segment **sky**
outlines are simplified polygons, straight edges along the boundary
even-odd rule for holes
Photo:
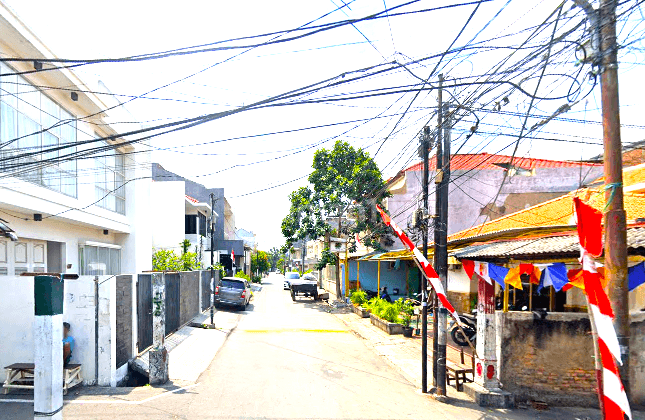
[[[279,225],[289,208],[288,193],[306,184],[315,150],[341,140],[369,151],[387,178],[418,161],[416,154],[417,135],[424,125],[436,126],[436,90],[391,93],[348,100],[346,95],[363,96],[388,87],[400,91],[431,76],[424,87],[437,86],[439,70],[446,75],[444,99],[467,106],[471,111],[454,111],[459,120],[452,132],[453,151],[512,154],[524,124],[527,128],[515,152],[515,156],[573,160],[587,159],[603,153],[599,87],[587,82],[588,65],[576,65],[576,55],[556,52],[572,43],[555,43],[545,76],[539,77],[546,51],[526,64],[527,72],[493,80],[512,80],[542,99],[534,100],[507,85],[465,85],[509,59],[518,63],[529,51],[504,48],[519,45],[535,48],[547,44],[554,25],[543,27],[525,45],[521,44],[533,30],[557,9],[558,1],[527,2],[516,0],[494,0],[478,5],[472,4],[362,22],[271,45],[178,56],[146,61],[93,64],[77,68],[80,77],[97,78],[123,100],[154,91],[125,105],[135,119],[147,126],[232,109],[326,80],[320,87],[337,84],[273,106],[250,110],[151,140],[154,160],[169,170],[210,187],[223,187],[236,216],[236,227],[255,231],[261,250],[284,244]],[[365,16],[405,3],[396,1],[340,0],[279,1],[171,1],[3,0],[58,57],[79,59],[123,57],[163,51]],[[623,143],[643,140],[642,110],[643,13],[635,1],[625,2],[623,20],[619,22],[619,40],[627,45],[620,52],[620,88]],[[561,32],[583,21],[580,10],[566,4],[556,29]],[[406,12],[459,4],[453,1],[421,0],[393,11]],[[573,105],[567,113],[527,134],[527,130],[566,103]],[[303,32],[292,33],[225,43],[216,45],[247,45],[272,39],[279,41]],[[367,72],[385,69],[393,62],[404,63],[435,55],[428,59],[360,80]],[[442,57],[439,67],[439,55],[452,45],[474,47]],[[466,135],[479,118],[477,133],[466,141]],[[500,112],[490,112],[505,95],[510,100],[500,103]],[[486,96],[474,94],[490,88]],[[524,113],[530,108],[530,117],[525,120]]]

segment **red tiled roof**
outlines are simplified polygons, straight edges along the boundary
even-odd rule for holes
[[[190,196],[186,195],[185,194],[186,199],[196,204],[200,201]]]
[[[469,170],[473,169],[490,170],[492,169],[497,170],[504,169],[494,163],[510,163],[512,156],[481,153],[479,154],[457,154],[451,156],[451,170]],[[544,168],[570,168],[584,166],[584,167],[601,166],[601,163],[597,163],[573,161],[549,160],[544,159],[524,158],[515,157],[513,160],[513,166],[525,169]],[[422,170],[423,164],[424,163],[420,162],[409,167],[404,171],[413,171]],[[431,169],[436,168],[436,155],[430,158],[429,165]]]

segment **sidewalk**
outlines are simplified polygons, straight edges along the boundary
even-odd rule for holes
[[[206,369],[230,333],[235,327],[240,315],[234,312],[216,311],[215,316],[216,329],[210,329],[200,328],[196,326],[210,323],[210,313],[208,310],[193,318],[191,322],[165,339],[165,346],[169,356],[169,380],[194,383],[202,372]],[[148,362],[149,352],[147,351],[133,362],[136,370],[148,372]]]
[[[360,318],[348,308],[338,307],[331,313],[353,332],[365,340],[366,345],[372,349],[394,367],[399,370],[406,379],[415,385],[420,393],[421,385],[421,338],[405,338],[401,335],[390,335],[372,325],[369,318]],[[452,386],[447,386],[449,405],[463,408],[471,412],[479,411],[485,413],[482,419],[576,419],[585,420],[600,419],[600,413],[597,409],[577,407],[550,407],[545,412],[523,407],[511,410],[503,409],[492,409],[480,407],[463,392],[459,392]],[[432,383],[432,338],[428,339],[428,376],[429,388]],[[459,353],[453,349],[449,349],[448,360],[459,361]],[[645,412],[633,412],[633,420],[645,420]]]

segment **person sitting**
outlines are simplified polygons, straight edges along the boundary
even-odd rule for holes
[[[70,331],[71,327],[69,323],[65,322],[63,324],[64,329],[63,334],[64,332],[64,337],[62,341],[63,345],[63,355],[64,367],[66,367],[70,362],[74,348],[75,344],[74,338],[70,335]]]
[[[382,289],[380,298],[386,301],[391,303],[392,301],[390,296],[387,290],[387,287],[383,287]]]

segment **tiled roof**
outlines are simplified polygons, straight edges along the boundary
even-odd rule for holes
[[[566,225],[574,225],[573,214],[573,197],[578,196],[595,208],[602,211],[605,205],[604,194],[602,189],[591,190],[587,189],[581,189],[560,197],[539,204],[524,210],[516,212],[460,232],[455,233],[449,236],[449,242],[454,240],[475,237],[496,232],[501,232],[512,229]],[[645,218],[645,194],[633,193],[625,193],[624,200],[624,205],[628,221],[634,221],[640,218]]]
[[[579,244],[577,234],[573,232],[561,235],[518,240],[513,240],[474,245],[454,251],[451,255],[458,258],[464,258],[475,259],[480,258],[484,259],[489,258],[515,258],[524,256],[531,257],[537,257],[541,256],[544,258],[554,256],[564,257],[567,256],[577,256],[579,253]],[[645,227],[641,226],[628,228],[627,233],[627,244],[629,249],[645,248]]]
[[[479,154],[457,154],[451,156],[451,170],[468,170],[472,169],[487,170],[499,170],[504,169],[494,164],[498,163],[509,164],[512,156],[483,153]],[[513,160],[513,166],[525,169],[544,168],[559,168],[592,167],[601,166],[601,163],[584,162],[574,161],[565,161],[515,157]],[[415,171],[422,170],[423,161],[409,167],[404,171]],[[429,165],[430,168],[436,168],[436,155],[430,158]]]

